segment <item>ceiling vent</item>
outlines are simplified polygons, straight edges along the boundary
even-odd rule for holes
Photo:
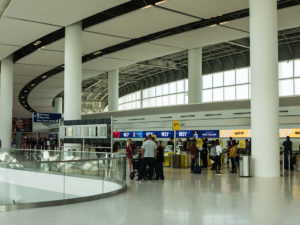
[[[181,116],[181,118],[184,118],[195,117],[195,115],[185,115]]]
[[[138,121],[145,120],[145,118],[138,118],[134,119],[128,119],[128,121]]]
[[[290,111],[286,110],[281,110],[278,112],[283,113],[288,113]]]
[[[166,116],[164,117],[160,117],[160,119],[172,119],[172,116]]]
[[[246,115],[251,113],[249,112],[239,112],[235,113],[232,114],[236,115]]]
[[[223,114],[220,113],[216,114],[218,113],[214,114],[205,114],[205,116],[221,116]]]

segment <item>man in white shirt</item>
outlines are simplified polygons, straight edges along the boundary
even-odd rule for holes
[[[221,157],[223,149],[222,148],[220,144],[219,139],[217,139],[216,142],[216,155],[215,159],[216,163],[215,161],[216,164],[215,169],[217,174],[222,174],[220,173],[221,165]]]
[[[141,149],[142,162],[141,171],[139,175],[138,180],[142,180],[141,179],[146,177],[147,176],[147,172],[146,170],[148,165],[149,167],[148,180],[151,180],[153,176],[153,172],[155,164],[156,152],[157,147],[156,143],[152,140],[152,136],[150,133],[147,138],[147,141],[144,142]]]

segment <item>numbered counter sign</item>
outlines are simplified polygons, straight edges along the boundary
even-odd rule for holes
[[[180,122],[178,121],[173,121],[173,130],[180,130],[181,129],[180,124]]]

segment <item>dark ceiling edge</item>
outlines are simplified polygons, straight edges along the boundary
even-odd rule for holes
[[[173,28],[158,32],[138,38],[127,41],[104,49],[96,50],[102,53],[95,55],[93,53],[87,54],[82,57],[82,61],[83,63],[108,54],[118,51],[140,44],[181,33],[201,28],[207,27],[211,25],[219,24],[225,22],[247,17],[249,16],[249,9],[245,9],[209,19],[206,19],[191,23],[183,25]],[[18,97],[20,103],[24,108],[30,112],[36,112],[28,103],[28,97],[30,93],[38,84],[64,70],[63,65],[57,67],[38,76],[25,85],[21,90]],[[282,0],[277,2],[277,8],[280,9],[298,5],[300,4],[300,0]],[[119,6],[118,6],[98,14],[102,19],[98,19],[98,23],[110,19],[108,15],[107,17],[101,15],[108,11],[111,15],[112,9],[116,9],[120,10]],[[96,15],[83,20],[83,25],[88,28],[87,20],[91,21],[92,26],[93,25],[97,24],[96,19],[90,19]],[[155,2],[159,2],[160,0],[149,0],[146,2],[150,5],[155,5]],[[133,3],[134,5],[139,1],[132,1],[128,3]],[[128,8],[125,7],[125,11],[128,12]],[[140,4],[140,9],[144,6]],[[38,46],[34,46],[36,51]],[[125,2],[124,4],[120,5],[120,6],[124,7]],[[14,56],[14,63],[15,61],[15,54]],[[63,28],[59,30],[65,30]]]

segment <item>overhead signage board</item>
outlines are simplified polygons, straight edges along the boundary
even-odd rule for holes
[[[219,138],[219,130],[199,130],[199,138]]]
[[[231,130],[220,130],[220,137],[223,138],[230,138],[228,137],[237,138],[250,138],[251,136],[251,130],[249,129],[233,129]]]
[[[279,136],[282,138],[284,138],[288,136],[292,138],[300,138],[300,128],[294,128],[290,129],[280,129],[279,132]]]
[[[58,123],[61,118],[61,114],[55,113],[40,113],[34,112],[33,114],[33,118],[34,122],[52,123]]]
[[[181,129],[180,122],[181,121],[173,121],[172,126],[174,131],[175,130],[180,130]]]

